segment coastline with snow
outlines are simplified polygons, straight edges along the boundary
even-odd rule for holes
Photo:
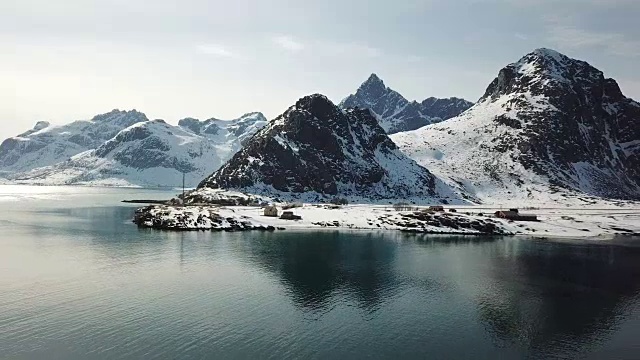
[[[326,229],[341,230],[396,231],[431,234],[482,235],[522,235],[540,237],[608,238],[619,235],[640,235],[640,204],[627,204],[623,206],[607,206],[539,208],[525,211],[539,217],[539,222],[522,222],[496,218],[493,213],[500,208],[484,206],[455,206],[456,213],[450,211],[451,207],[447,207],[445,212],[428,211],[428,207],[410,205],[410,209],[400,210],[391,205],[377,205],[363,204],[338,206],[329,204],[315,204],[307,203],[288,210],[303,218],[297,221],[263,216],[263,206],[231,206],[209,205],[180,206],[152,205],[137,210],[134,221],[139,227],[182,231],[199,230],[230,231],[291,229],[296,230],[317,230]],[[276,204],[280,215],[283,210],[283,204]]]

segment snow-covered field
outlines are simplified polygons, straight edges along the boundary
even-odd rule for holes
[[[179,219],[191,229],[224,229],[226,224],[212,224],[208,217],[213,216],[248,223],[254,226],[270,226],[289,229],[328,229],[377,230],[409,230],[433,233],[477,234],[479,231],[462,227],[456,228],[429,225],[424,222],[406,217],[419,212],[427,207],[417,207],[407,211],[396,210],[393,206],[375,205],[357,205],[335,206],[324,204],[305,204],[289,210],[303,218],[295,221],[263,216],[263,208],[258,206],[195,206],[179,207],[157,206],[153,208],[154,216],[164,220]],[[477,221],[494,223],[507,234],[547,237],[584,237],[605,238],[617,234],[640,235],[640,204],[629,203],[621,206],[601,205],[576,208],[572,207],[560,208],[542,208],[520,211],[529,214],[536,214],[540,222],[514,222],[493,217],[493,213],[501,208],[494,207],[478,207],[474,206],[456,207],[457,213],[437,213],[433,215],[435,219],[443,216],[447,218],[467,222]],[[278,211],[280,215],[284,209],[280,204]]]

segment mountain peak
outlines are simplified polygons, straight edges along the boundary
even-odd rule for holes
[[[351,109],[343,111],[323,95],[315,94],[300,99],[286,111],[255,134],[245,146],[215,173],[201,183],[198,188],[216,188],[235,189],[255,193],[286,198],[298,198],[308,196],[318,199],[328,196],[365,196],[373,199],[422,198],[435,197],[441,188],[436,186],[436,180],[428,171],[406,157],[389,138],[369,109]]]
[[[400,135],[395,139],[406,152],[420,154],[422,165],[435,168],[441,174],[453,174],[463,168],[469,170],[467,175],[456,174],[450,181],[463,185],[464,190],[486,199],[496,196],[534,198],[540,194],[542,199],[548,199],[551,194],[567,192],[624,199],[640,199],[640,157],[637,142],[640,137],[640,129],[636,123],[640,116],[640,108],[624,96],[614,80],[605,78],[602,72],[585,62],[567,57],[550,49],[537,49],[503,68],[489,86],[485,95],[475,106],[458,117],[433,127],[425,128],[407,136]],[[496,189],[489,193],[481,193],[491,188]]]
[[[298,100],[295,105],[295,109],[300,110],[305,110],[315,115],[319,118],[321,118],[332,115],[338,110],[335,104],[325,96],[321,94],[313,94],[304,97]]]
[[[548,92],[552,89],[571,84],[582,87],[588,87],[592,84],[604,81],[603,73],[584,61],[570,58],[554,50],[544,48],[540,48],[524,56],[519,60],[501,69],[496,79],[491,83],[482,99],[490,98],[494,100],[501,96],[509,94],[518,94],[529,91],[534,95],[540,95]]]
[[[538,48],[531,53],[542,57],[551,58],[558,60],[570,59],[567,56],[555,50],[547,48]]]
[[[391,134],[399,132],[414,130],[426,125],[445,120],[458,115],[469,108],[473,103],[460,99],[442,99],[430,98],[422,102],[409,101],[396,91],[388,87],[384,83],[376,74],[372,73],[369,77],[358,89],[355,94],[349,95],[340,104],[341,109],[356,108],[369,109],[377,119],[387,134]]]
[[[35,125],[33,129],[34,131],[38,131],[46,128],[50,126],[50,123],[47,121],[38,121]]]
[[[94,116],[90,121],[97,122],[110,122],[115,123],[122,124],[126,127],[134,124],[138,122],[148,121],[149,120],[144,113],[138,111],[134,109],[128,111],[124,110],[114,109],[112,111]]]
[[[376,73],[372,73],[369,77],[365,82],[365,84],[368,83],[379,83],[384,85],[384,83],[383,81]]]
[[[362,84],[357,91],[363,95],[375,98],[379,98],[389,91],[389,90],[382,80],[373,72],[366,81]]]

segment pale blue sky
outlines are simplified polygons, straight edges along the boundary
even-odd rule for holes
[[[151,118],[163,118],[173,123],[186,116],[232,118],[250,111],[262,111],[271,119],[304,95],[320,91],[336,102],[355,90],[373,71],[389,85],[411,100],[421,100],[430,96],[460,96],[475,102],[502,67],[536,48],[551,47],[570,56],[585,60],[617,79],[626,95],[640,100],[640,39],[640,0],[448,0],[347,1],[169,0],[140,1],[136,0],[0,0],[0,137],[4,138],[30,128],[38,119],[61,123],[89,117],[116,108],[141,110]]]

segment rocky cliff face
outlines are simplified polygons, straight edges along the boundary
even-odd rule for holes
[[[572,59],[550,49],[539,49],[502,69],[476,105],[460,116],[443,123],[409,133],[395,135],[394,139],[404,151],[422,164],[449,179],[461,189],[484,199],[523,197],[528,198],[543,198],[549,194],[578,194],[625,199],[640,199],[640,104],[624,96],[614,79],[605,78],[602,72],[583,61]]]
[[[316,94],[303,98],[253,136],[247,145],[216,172],[201,183],[198,188],[238,189],[254,193],[278,196],[312,194],[319,196],[358,196],[373,199],[390,198],[444,198],[452,195],[451,191],[431,175],[427,170],[405,156],[388,137],[369,110],[341,110],[324,96]]]
[[[462,99],[455,98],[445,99],[429,98],[420,103],[413,101],[409,101],[397,92],[387,87],[384,83],[376,74],[372,74],[360,87],[355,94],[350,95],[339,104],[342,109],[353,108],[369,109],[378,119],[380,124],[388,134],[418,129],[423,126],[442,121],[458,115],[472,106],[472,103]]]
[[[422,112],[433,118],[437,118],[445,120],[455,117],[459,115],[473,106],[473,103],[464,99],[454,97],[448,98],[440,98],[430,97],[421,102]]]

